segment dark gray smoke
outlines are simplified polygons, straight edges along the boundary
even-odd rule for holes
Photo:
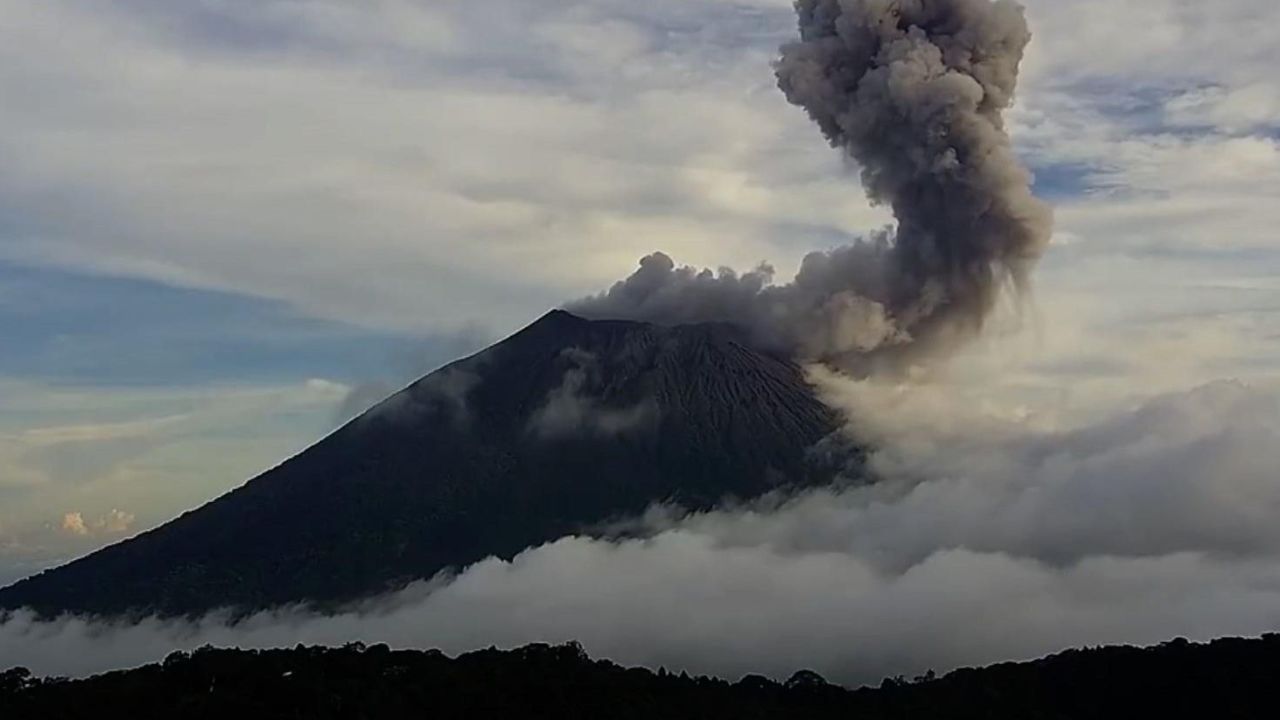
[[[1004,287],[1019,292],[1026,287],[1029,271],[1048,244],[1052,221],[1050,209],[1031,194],[1031,174],[1017,162],[1001,114],[1012,102],[1021,58],[1031,37],[1021,5],[1004,0],[796,0],[801,39],[783,46],[776,68],[778,83],[790,102],[804,108],[833,145],[858,162],[869,199],[891,207],[898,227],[845,247],[808,256],[792,284],[771,286],[772,270],[766,266],[742,275],[680,268],[660,252],[643,259],[639,271],[603,294],[573,303],[568,308],[586,316],[635,319],[668,324],[713,320],[737,322],[752,329],[761,342],[779,345],[804,358],[861,368],[870,360],[916,355],[978,332]]]

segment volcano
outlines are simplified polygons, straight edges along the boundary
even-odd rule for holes
[[[28,608],[42,615],[193,615],[224,607],[243,612],[298,602],[326,610],[493,556],[509,558],[530,547],[639,514],[656,502],[701,511],[724,501],[827,482],[832,475],[813,448],[838,430],[840,417],[816,398],[800,367],[788,359],[754,349],[743,332],[725,323],[667,327],[630,321],[590,321],[555,310],[515,335],[477,354],[432,373],[363,414],[314,446],[223,496],[162,526],[0,590],[0,609]]]

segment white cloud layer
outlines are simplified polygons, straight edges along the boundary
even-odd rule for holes
[[[937,384],[891,387],[857,384],[827,376],[820,380],[829,398],[859,412],[856,432],[880,443],[871,465],[884,480],[875,486],[809,493],[792,499],[683,518],[651,512],[648,538],[613,542],[576,536],[526,551],[511,562],[488,559],[451,578],[422,584],[333,618],[292,611],[262,614],[233,627],[214,616],[196,623],[149,620],[137,625],[101,625],[70,619],[43,624],[21,615],[0,626],[0,666],[22,662],[39,672],[80,674],[158,659],[174,648],[204,644],[262,646],[360,641],[461,651],[485,646],[578,639],[592,652],[615,660],[731,676],[757,671],[782,676],[805,666],[848,684],[1040,654],[1086,644],[1156,642],[1179,635],[1197,638],[1268,631],[1280,624],[1280,537],[1273,520],[1280,508],[1280,402],[1273,393],[1234,382],[1215,383],[1186,393],[1166,395],[1084,426],[1050,429],[1051,419],[968,403],[963,389]]]

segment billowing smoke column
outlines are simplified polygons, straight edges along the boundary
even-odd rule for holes
[[[1020,291],[1051,237],[1051,210],[1031,194],[1031,175],[1017,162],[1001,114],[1012,102],[1020,63],[1030,35],[1021,5],[1003,0],[797,0],[801,40],[783,46],[776,68],[778,83],[790,102],[804,108],[830,141],[859,164],[868,197],[893,209],[897,228],[833,251],[810,254],[791,285],[771,285],[772,271],[767,265],[744,275],[679,268],[660,252],[643,259],[639,271],[604,294],[569,305],[571,310],[590,316],[634,319],[671,324],[714,320],[735,322],[750,328],[761,342],[780,346],[803,358],[849,368],[867,368],[878,360],[899,360],[942,348],[979,330],[1005,287]]]

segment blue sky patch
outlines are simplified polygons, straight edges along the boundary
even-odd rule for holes
[[[454,348],[451,338],[421,339],[374,332],[335,322],[304,317],[280,302],[220,292],[176,288],[149,281],[82,275],[56,270],[0,263],[0,322],[5,352],[0,353],[0,375],[96,385],[179,385],[218,382],[270,382],[319,377],[346,383],[381,376],[404,355],[425,356]]]

